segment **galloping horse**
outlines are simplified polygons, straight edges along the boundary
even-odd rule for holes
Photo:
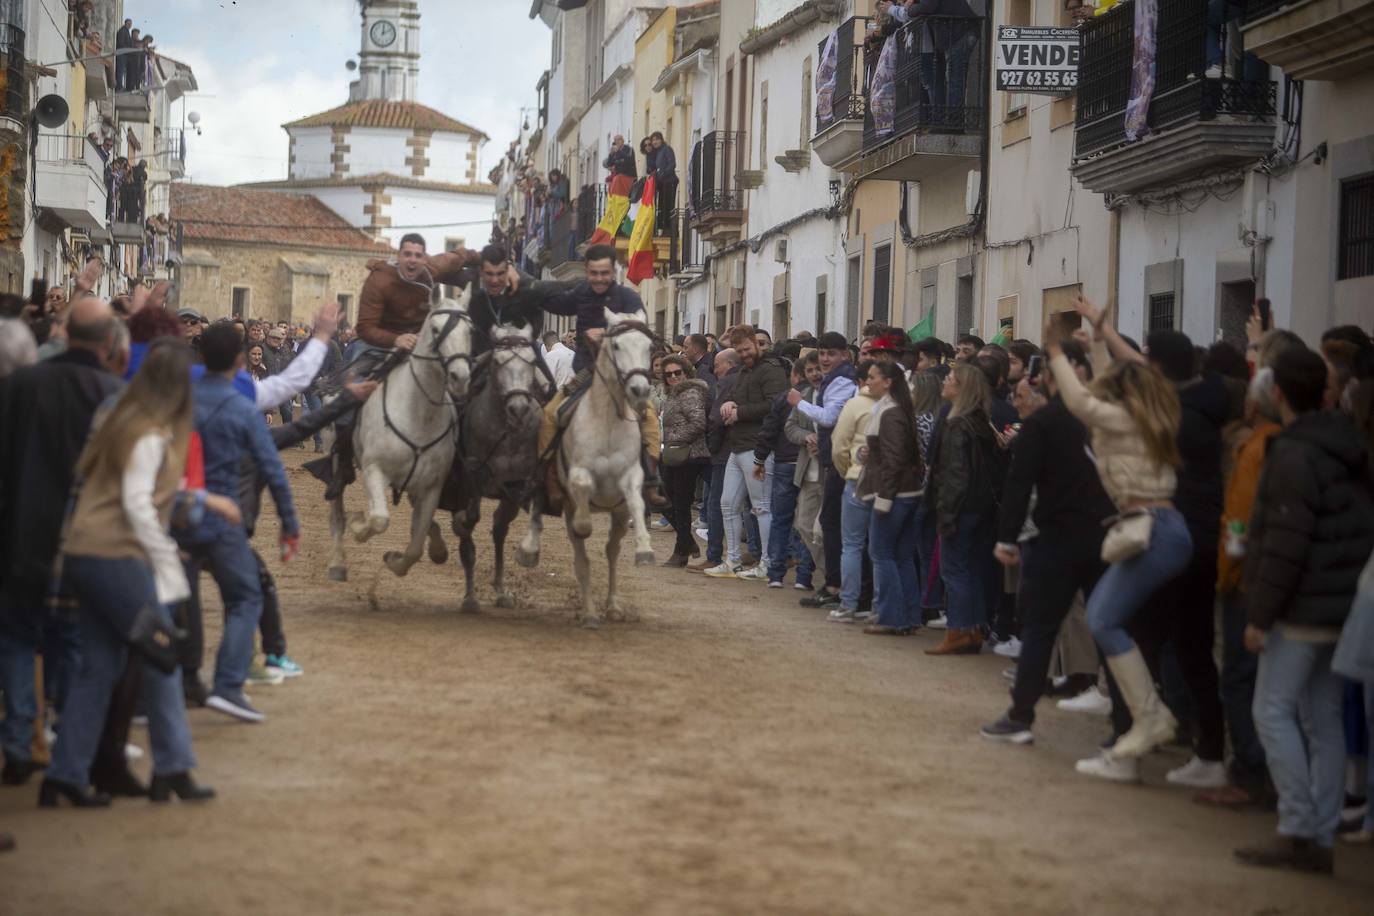
[[[607,512],[612,520],[605,551],[608,563],[608,589],[605,610],[611,620],[626,617],[616,597],[617,565],[621,542],[632,518],[640,520],[635,526],[636,566],[655,563],[643,514],[640,417],[650,395],[651,362],[655,335],[646,323],[644,311],[620,314],[605,310],[607,326],[596,357],[588,389],[579,398],[554,457],[565,497],[564,519],[573,549],[582,611],[578,621],[587,628],[599,627],[601,616],[590,599],[590,571],[585,540],[591,535],[590,512]],[[523,553],[538,554],[538,535],[533,525],[521,549]]]
[[[330,579],[341,580],[348,578],[343,548],[344,525],[362,543],[389,527],[388,490],[407,494],[412,510],[410,542],[404,553],[388,552],[383,561],[395,575],[404,576],[419,559],[428,533],[432,562],[444,563],[448,553],[433,517],[455,453],[458,419],[456,401],[466,394],[471,375],[472,326],[466,310],[471,287],[456,301],[446,299],[428,313],[412,353],[386,377],[379,388],[360,409],[352,434],[367,498],[367,511],[345,516],[341,497],[331,505],[331,530],[334,546],[329,569]]]
[[[461,420],[460,450],[465,507],[453,514],[453,530],[460,539],[459,555],[466,575],[466,591],[461,610],[472,613],[480,608],[474,589],[475,546],[472,535],[480,518],[482,497],[500,500],[493,518],[492,533],[495,556],[494,583],[497,607],[514,607],[514,597],[504,587],[504,545],[510,523],[528,501],[528,491],[539,478],[538,434],[544,397],[541,372],[537,364],[532,327],[497,324],[490,332],[490,350],[478,358],[475,369],[479,377],[485,375],[485,384],[468,402]],[[531,513],[531,529],[542,529],[542,517],[538,511]],[[517,557],[526,565],[534,565],[538,555]]]

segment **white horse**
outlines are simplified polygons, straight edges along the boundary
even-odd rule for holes
[[[605,311],[607,327],[593,366],[592,378],[574,409],[554,458],[565,495],[564,520],[573,549],[582,611],[578,621],[587,628],[597,628],[602,618],[590,599],[590,573],[586,542],[592,531],[590,512],[608,512],[611,524],[605,551],[608,563],[608,588],[605,612],[610,619],[626,618],[616,596],[617,564],[621,542],[632,518],[640,520],[635,526],[635,565],[653,565],[654,558],[643,514],[640,417],[651,393],[651,369],[654,334],[645,321],[645,313],[619,314]],[[537,530],[532,526],[521,546],[521,554],[539,554]]]
[[[430,559],[437,564],[447,561],[447,549],[433,517],[456,452],[457,424],[457,400],[465,396],[471,376],[472,327],[466,309],[470,295],[470,286],[458,301],[446,300],[429,312],[410,356],[393,370],[360,409],[352,431],[367,500],[367,511],[345,515],[341,497],[331,504],[332,552],[329,569],[330,578],[340,582],[348,577],[342,542],[345,526],[360,543],[387,530],[389,524],[388,491],[406,494],[412,506],[411,537],[405,552],[388,551],[383,562],[396,576],[404,576],[419,559],[428,534]]]

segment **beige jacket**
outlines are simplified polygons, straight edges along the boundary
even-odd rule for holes
[[[857,459],[859,449],[866,444],[867,426],[872,409],[877,400],[869,394],[867,386],[858,388],[858,393],[844,405],[832,433],[832,461],[837,471],[847,480],[858,480],[863,467]]]
[[[1125,408],[1095,397],[1079,380],[1067,358],[1061,353],[1049,362],[1064,403],[1070,411],[1088,427],[1095,459],[1101,481],[1108,494],[1119,507],[1130,501],[1159,501],[1172,499],[1176,488],[1175,468],[1157,464],[1151,456],[1133,418]]]

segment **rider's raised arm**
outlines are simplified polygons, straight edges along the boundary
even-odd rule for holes
[[[579,304],[582,298],[582,292],[578,289],[584,285],[581,281],[534,281],[530,284],[522,284],[522,289],[527,289],[532,286],[541,291],[547,290],[540,303],[543,310],[548,313],[563,316],[574,317],[578,314]]]
[[[428,268],[434,282],[451,285],[459,285],[468,281],[461,272],[467,267],[477,267],[480,263],[480,253],[460,246],[452,251],[434,254],[428,257]]]

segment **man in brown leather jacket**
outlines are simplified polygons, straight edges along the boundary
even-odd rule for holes
[[[375,260],[368,263],[369,274],[361,291],[356,329],[359,339],[371,349],[413,349],[430,308],[435,284],[460,284],[462,268],[476,266],[479,260],[478,253],[462,248],[430,256],[426,252],[425,240],[420,235],[412,233],[403,236],[397,254],[386,260]]]

